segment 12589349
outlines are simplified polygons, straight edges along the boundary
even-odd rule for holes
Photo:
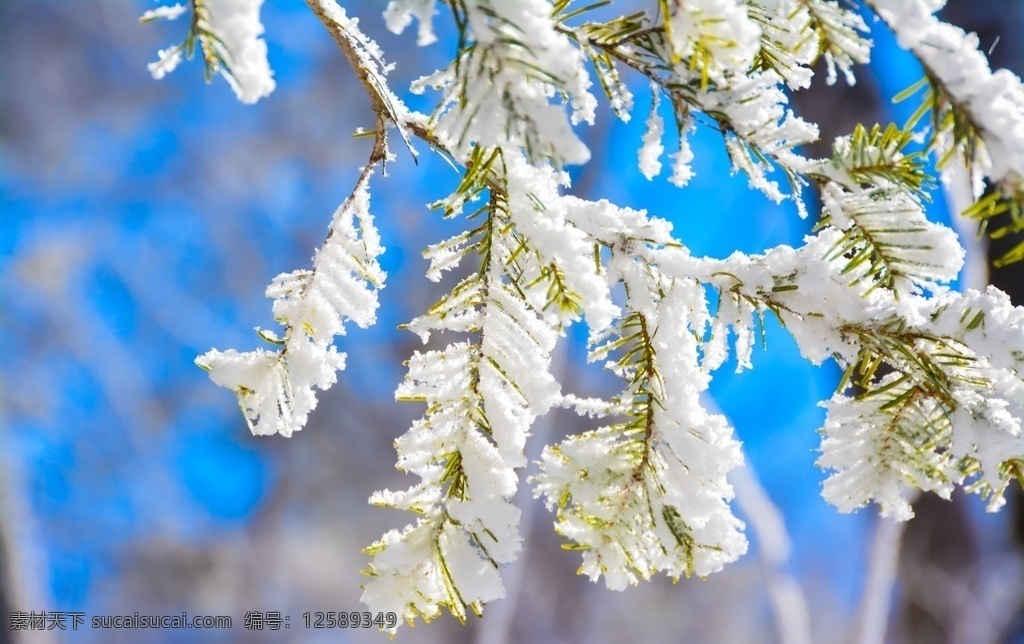
[[[359,612],[355,611],[306,611],[302,615],[305,628],[319,629],[338,628],[369,628],[376,627],[380,629],[391,629],[397,625],[398,617],[395,612],[379,612],[375,614],[368,611]]]

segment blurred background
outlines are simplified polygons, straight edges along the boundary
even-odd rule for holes
[[[418,338],[395,328],[432,304],[445,287],[425,280],[421,248],[459,228],[424,206],[454,189],[458,176],[422,147],[418,167],[404,150],[371,189],[389,280],[374,329],[353,329],[337,343],[350,357],[338,385],[323,395],[305,430],[291,438],[250,436],[232,394],[213,385],[192,359],[212,347],[248,350],[260,344],[253,327],[275,328],[263,288],[279,273],[308,266],[336,206],[348,195],[370,148],[352,132],[374,124],[362,90],[320,22],[297,0],[267,0],[262,14],[278,90],[253,107],[240,104],[222,79],[206,87],[197,61],[156,82],[145,69],[158,50],[184,37],[182,21],[140,25],[137,17],[153,3],[117,0],[0,0],[0,620],[13,611],[83,611],[88,615],[231,615],[230,631],[11,631],[4,621],[0,641],[145,642],[382,641],[378,632],[303,629],[302,612],[359,610],[361,549],[410,517],[365,504],[373,490],[410,485],[394,465],[393,441],[423,409],[392,400]],[[736,375],[728,364],[717,372],[711,392],[743,440],[750,469],[741,473],[741,515],[768,530],[749,529],[751,552],[718,575],[672,584],[661,578],[619,594],[575,575],[579,555],[561,550],[549,513],[526,491],[522,496],[524,553],[504,574],[509,596],[463,627],[449,617],[398,632],[399,642],[770,642],[779,640],[779,596],[796,618],[805,604],[813,642],[846,642],[856,636],[879,533],[874,509],[842,516],[819,497],[823,474],[814,467],[823,412],[816,404],[832,394],[839,370],[804,363],[784,329],[767,324],[767,350],[755,349],[754,370]],[[987,515],[975,498],[921,499],[902,540],[892,601],[880,600],[889,642],[1024,643],[1024,525],[1019,494],[1000,514]],[[693,137],[696,177],[685,190],[640,176],[635,157],[651,95],[636,81],[637,116],[624,125],[606,110],[581,134],[594,154],[590,165],[572,170],[575,194],[645,209],[674,221],[677,234],[696,254],[718,256],[800,242],[813,223],[747,189],[745,179],[732,176],[718,135],[702,128]],[[921,77],[920,68],[871,20],[876,44],[870,69],[860,69],[856,87],[816,85],[792,97],[797,111],[822,125],[823,147],[856,124],[905,120],[915,105],[892,105],[889,98]],[[1009,0],[950,1],[944,17],[978,34],[997,65],[1024,72],[1024,4]],[[412,34],[396,37],[383,29],[382,2],[344,2],[396,64],[392,87],[401,93],[411,80],[444,64],[452,53],[443,43],[417,49]],[[557,370],[565,391],[596,394],[615,384],[586,365],[582,325],[564,339]],[[527,452],[535,459],[542,444],[588,428],[586,421],[557,413],[539,423]],[[278,611],[292,619],[288,630],[245,631],[245,611]],[[994,270],[990,279],[1024,304],[1021,267]],[[949,223],[949,208],[941,191],[934,193],[930,216]],[[415,109],[429,110],[430,96],[406,96]],[[973,246],[971,261],[984,268],[985,246]]]

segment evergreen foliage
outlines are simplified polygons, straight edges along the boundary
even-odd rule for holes
[[[437,12],[453,22],[456,35],[452,63],[414,83],[413,91],[438,93],[432,114],[413,113],[389,87],[383,53],[334,0],[307,0],[360,80],[376,116],[372,153],[350,198],[339,208],[311,269],[279,276],[267,291],[285,333],[259,332],[275,350],[209,352],[198,360],[214,381],[236,393],[252,433],[289,435],[302,427],[320,389],[331,387],[345,359],[331,344],[347,322],[371,325],[385,276],[375,261],[381,250],[369,208],[369,184],[376,168],[389,157],[388,132],[394,128],[411,151],[419,139],[462,171],[449,196],[432,205],[444,217],[465,220],[465,231],[426,248],[431,281],[452,270],[462,275],[450,292],[405,327],[425,340],[434,332],[459,336],[442,349],[414,353],[396,398],[426,406],[424,414],[396,443],[398,467],[419,477],[409,490],[376,492],[371,502],[413,512],[413,522],[370,545],[364,599],[372,608],[430,620],[444,608],[461,620],[504,594],[500,571],[520,550],[519,510],[513,503],[532,422],[558,405],[601,420],[594,429],[546,447],[531,484],[555,514],[555,528],[584,559],[579,571],[618,590],[663,571],[671,577],[712,574],[746,552],[743,524],[731,513],[728,474],[743,458],[727,420],[701,403],[713,374],[735,350],[739,369],[750,368],[756,328],[767,314],[778,317],[809,361],[835,360],[846,371],[827,408],[819,465],[830,473],[823,495],[844,512],[877,502],[883,514],[908,519],[912,490],[932,490],[948,497],[956,485],[986,497],[994,511],[1011,481],[1024,479],[1024,313],[998,291],[955,293],[947,287],[962,268],[964,253],[953,230],[926,219],[924,203],[936,183],[925,171],[924,156],[934,154],[947,180],[958,170],[970,179],[976,202],[966,211],[996,238],[1024,230],[1024,88],[1012,73],[991,70],[974,37],[933,17],[937,2],[921,0],[866,1],[925,66],[927,77],[902,98],[925,92],[918,114],[907,125],[862,125],[834,142],[832,158],[806,159],[800,147],[818,138],[818,128],[788,110],[787,92],[810,86],[814,61],[825,58],[830,85],[840,72],[850,84],[872,48],[867,25],[855,10],[833,0],[659,0],[645,11],[615,16],[613,2],[457,0],[392,0],[384,13],[389,28],[399,33],[417,19],[419,45],[435,42],[431,21]],[[802,246],[716,260],[693,257],[663,221],[644,212],[572,197],[563,167],[590,159],[574,128],[596,118],[592,79],[619,119],[634,115],[629,78],[648,84],[654,97],[638,164],[649,180],[661,172],[665,111],[680,136],[669,180],[681,187],[692,175],[687,135],[697,126],[718,130],[735,169],[773,201],[794,200],[805,215],[808,186],[822,197],[816,228]],[[273,88],[258,20],[259,0],[193,0],[146,14],[145,19],[193,16],[185,42],[162,53],[152,72],[159,78],[199,44],[208,74],[223,72],[243,100],[255,100]],[[590,356],[624,381],[622,392],[607,401],[564,394],[551,371],[551,351],[567,326],[580,322],[591,330]],[[1001,261],[1024,259],[1024,242]]]

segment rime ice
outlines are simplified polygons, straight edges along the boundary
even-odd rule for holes
[[[998,290],[951,292],[965,256],[955,232],[925,216],[929,179],[919,157],[906,149],[921,133],[866,123],[834,141],[829,159],[807,158],[797,149],[818,138],[818,128],[790,110],[787,92],[809,87],[816,58],[824,57],[828,84],[870,59],[867,22],[835,0],[682,0],[658,3],[658,11],[603,20],[542,0],[466,0],[439,11],[433,0],[391,0],[383,13],[388,29],[399,34],[416,20],[420,46],[435,42],[434,15],[452,15],[459,45],[453,62],[413,83],[412,91],[439,93],[431,115],[412,114],[389,87],[383,52],[333,0],[306,0],[341,48],[376,113],[378,127],[371,159],[350,198],[338,209],[312,267],[278,275],[267,290],[284,335],[258,331],[273,349],[211,351],[197,359],[214,382],[234,392],[252,433],[290,435],[303,427],[321,392],[334,384],[346,358],[332,344],[348,323],[372,325],[384,276],[376,259],[382,250],[369,210],[368,184],[378,161],[391,159],[386,132],[395,128],[407,145],[418,136],[460,169],[450,195],[433,204],[449,218],[464,217],[465,230],[426,246],[428,280],[454,275],[450,291],[405,327],[423,340],[444,340],[414,353],[395,398],[424,406],[423,413],[395,443],[398,468],[413,476],[408,488],[374,492],[371,503],[415,513],[404,528],[389,531],[370,547],[363,601],[373,609],[431,620],[445,608],[461,620],[505,595],[501,571],[521,550],[520,511],[514,503],[533,422],[557,405],[592,419],[591,428],[546,447],[529,484],[555,514],[555,528],[582,557],[581,573],[617,591],[662,572],[670,577],[712,574],[743,555],[748,546],[726,476],[743,461],[739,442],[725,417],[706,409],[700,398],[731,353],[739,370],[757,368],[752,350],[762,317],[776,315],[809,362],[835,361],[845,372],[840,386],[827,402],[818,464],[828,473],[823,496],[844,513],[874,502],[883,515],[908,520],[915,489],[949,496],[958,486],[987,499],[991,511],[1001,507],[1007,487],[1024,476],[1024,312]],[[665,220],[641,211],[573,196],[564,165],[585,163],[590,155],[577,130],[594,122],[599,93],[620,119],[630,120],[634,106],[626,74],[649,86],[652,106],[636,159],[640,172],[651,181],[661,173],[665,130],[679,132],[668,181],[683,187],[693,175],[689,133],[707,123],[720,132],[734,169],[775,203],[790,198],[806,216],[803,188],[813,183],[821,192],[819,226],[800,245],[718,259],[693,257]],[[972,164],[976,187],[989,178],[1003,199],[1024,199],[1024,87],[1011,73],[991,70],[974,37],[935,18],[938,0],[870,0],[945,92],[934,115],[966,115],[970,139],[948,127],[935,134],[928,150]],[[207,68],[223,72],[241,100],[252,102],[274,89],[259,20],[260,0],[205,0],[148,11],[143,20],[178,18],[191,8]],[[566,393],[551,371],[552,351],[570,324],[588,325],[590,357],[621,380],[621,391],[605,400]],[[180,63],[183,47],[163,49],[150,69],[158,79]]]

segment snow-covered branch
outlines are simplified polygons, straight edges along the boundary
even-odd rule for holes
[[[376,116],[373,150],[350,198],[339,207],[312,269],[280,275],[267,290],[285,333],[259,332],[277,351],[213,351],[198,359],[215,382],[235,391],[253,433],[289,435],[302,426],[316,402],[314,389],[331,387],[345,360],[332,344],[347,322],[371,325],[384,276],[376,259],[382,250],[369,211],[369,176],[389,158],[387,132],[394,127],[410,149],[417,138],[462,170],[461,180],[432,207],[467,222],[464,231],[427,247],[429,280],[454,271],[461,277],[448,293],[405,327],[421,337],[458,335],[443,348],[414,353],[396,398],[425,405],[424,415],[397,441],[398,467],[419,477],[408,490],[375,492],[372,502],[417,513],[416,521],[372,544],[363,599],[375,610],[431,619],[445,607],[461,620],[504,594],[500,571],[520,549],[519,509],[512,503],[532,423],[556,404],[600,420],[595,428],[546,447],[532,483],[556,515],[555,527],[583,557],[582,572],[618,590],[662,571],[672,577],[712,574],[745,553],[744,525],[732,514],[728,474],[743,461],[739,444],[725,419],[700,404],[714,374],[735,351],[739,371],[751,367],[757,328],[765,315],[777,316],[810,362],[835,359],[846,372],[827,408],[819,465],[830,472],[823,494],[843,512],[876,502],[885,516],[910,518],[909,496],[924,489],[948,496],[957,485],[987,497],[994,511],[1011,481],[1024,479],[1024,313],[997,290],[950,292],[964,255],[954,232],[927,219],[923,203],[934,183],[925,171],[912,126],[862,125],[835,141],[830,159],[808,159],[797,149],[818,137],[818,127],[792,113],[786,91],[808,87],[816,58],[825,57],[830,83],[870,57],[865,21],[834,0],[661,0],[655,15],[642,12],[595,20],[600,3],[577,7],[569,0],[510,2],[459,0],[443,3],[454,25],[455,54],[449,64],[415,82],[411,90],[439,92],[430,117],[409,111],[389,85],[383,52],[333,0],[306,0],[354,71]],[[775,203],[790,198],[807,214],[802,192],[810,185],[821,191],[822,213],[803,246],[719,259],[693,258],[666,221],[635,210],[573,196],[564,165],[585,163],[590,155],[573,128],[595,118],[594,77],[617,116],[631,118],[630,75],[650,86],[654,98],[639,156],[640,171],[650,179],[660,173],[668,109],[680,138],[669,180],[682,187],[692,175],[688,132],[708,124],[719,132],[735,169]],[[997,188],[973,207],[983,220],[1006,211],[1021,220],[1021,87],[1017,78],[990,71],[974,40],[931,16],[936,2],[872,0],[871,4],[926,65],[939,118],[931,148],[960,155]],[[207,70],[225,73],[242,100],[252,101],[272,89],[258,17],[259,0],[196,0],[147,13],[144,20],[192,16],[186,43],[161,53],[159,77],[199,45]],[[550,372],[551,352],[564,328],[577,322],[590,327],[590,355],[624,382],[621,392],[605,401],[565,394]],[[384,13],[388,28],[399,33],[417,19],[419,45],[434,43],[434,0],[392,0]],[[976,75],[962,79],[952,71],[966,60]]]
[[[274,299],[273,316],[286,329],[282,338],[272,331],[257,329],[258,335],[267,342],[281,348],[275,351],[258,350],[244,353],[213,350],[197,358],[196,363],[208,372],[214,382],[235,392],[250,429],[256,435],[278,434],[289,436],[304,426],[309,413],[316,407],[315,387],[325,391],[336,382],[336,371],[344,368],[346,357],[332,346],[335,336],[345,333],[344,322],[351,321],[364,328],[374,323],[378,304],[377,291],[384,286],[385,274],[376,261],[383,249],[369,210],[369,179],[373,171],[386,155],[382,121],[370,160],[361,173],[353,194],[335,211],[326,242],[315,254],[312,269],[278,275],[267,289],[267,296]]]
[[[931,149],[937,154],[944,181],[953,181],[958,167],[967,167],[976,203],[964,212],[967,217],[980,221],[993,239],[1024,230],[1024,85],[1016,75],[1005,69],[992,70],[976,35],[940,20],[933,14],[946,3],[929,0],[869,0],[869,4],[895,33],[901,46],[913,52],[924,68],[926,76],[919,85],[909,89],[905,94],[912,94],[927,85],[920,113],[931,111]],[[998,266],[1024,259],[1024,241],[996,260]]]

